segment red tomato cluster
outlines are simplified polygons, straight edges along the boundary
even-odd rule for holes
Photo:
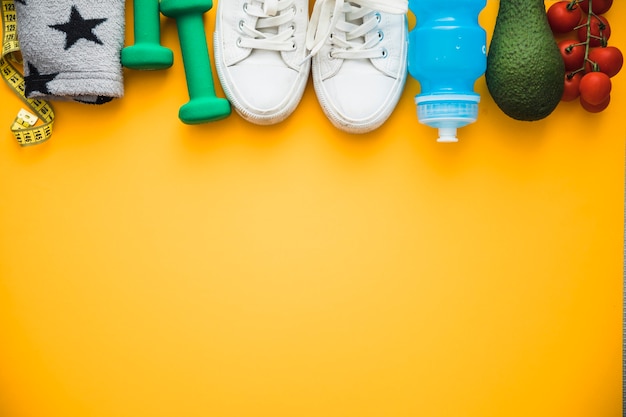
[[[558,46],[564,61],[566,72],[564,76],[565,86],[562,101],[571,101],[579,98],[581,106],[589,112],[596,113],[605,109],[610,104],[610,95],[612,83],[611,78],[617,74],[622,68],[624,59],[620,49],[608,45],[608,41],[611,35],[611,28],[609,22],[604,15],[611,7],[614,0],[567,0],[554,3],[547,11],[547,17],[551,28],[557,39]]]

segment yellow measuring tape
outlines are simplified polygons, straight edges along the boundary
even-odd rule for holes
[[[20,46],[17,36],[17,23],[14,0],[0,0],[2,8],[2,24],[3,28],[2,51],[0,58],[0,73],[11,89],[20,97],[30,110],[21,109],[11,127],[13,134],[21,146],[28,146],[41,143],[49,139],[52,134],[54,115],[52,107],[48,102],[38,99],[28,99],[25,95],[25,87],[23,75],[18,69],[21,65],[21,59],[19,55]]]

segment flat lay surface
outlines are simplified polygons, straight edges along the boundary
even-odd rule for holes
[[[610,107],[598,114],[587,113],[578,102],[561,103],[549,117],[535,122],[517,122],[502,113],[489,95],[483,76],[475,84],[481,100],[477,122],[458,130],[458,144],[437,144],[437,130],[418,123],[414,100],[420,83],[409,77],[397,107],[383,127],[359,136],[336,129],[322,111],[309,78],[301,103],[287,120],[272,126],[255,126],[235,113],[222,121],[190,126],[179,122],[177,109],[189,99],[175,21],[161,18],[161,42],[175,53],[173,67],[161,71],[124,70],[125,97],[100,106],[54,101],[56,117],[53,137],[42,145],[20,148],[8,128],[23,104],[4,84],[0,91],[0,416],[5,417],[245,417],[555,417],[616,417],[621,413],[621,371],[626,74],[614,76]],[[605,15],[613,24],[610,43],[626,51],[626,3],[618,0]],[[499,3],[490,0],[479,19],[491,38]],[[204,16],[211,59],[216,6]],[[132,42],[132,3],[126,5],[126,45]],[[217,95],[224,97],[213,66]]]

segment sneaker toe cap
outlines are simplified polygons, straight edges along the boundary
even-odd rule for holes
[[[398,81],[379,72],[378,74],[360,74],[356,76],[349,74],[340,74],[323,81],[323,87],[330,111],[347,123],[355,123],[371,121],[391,112],[395,103],[392,92],[397,89],[395,85]]]
[[[271,113],[283,107],[295,93],[294,92],[297,83],[298,73],[290,68],[280,67],[270,67],[253,65],[251,66],[234,66],[229,69],[233,87],[233,97],[241,104],[242,108],[252,113],[261,115]]]

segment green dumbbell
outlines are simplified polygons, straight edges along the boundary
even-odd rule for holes
[[[182,122],[188,124],[195,124],[223,119],[231,114],[230,102],[226,99],[217,97],[215,91],[211,69],[210,59],[204,27],[203,14],[212,8],[212,0],[160,0],[160,10],[166,17],[175,18],[179,37],[187,82],[187,86],[190,100],[179,109],[179,117]]]
[[[134,18],[134,30],[135,44],[124,48],[121,54],[121,60],[123,65],[128,68],[142,70],[155,70],[169,68],[173,63],[173,54],[171,50],[160,45],[160,22],[159,5],[158,0],[134,0],[133,4]]]

